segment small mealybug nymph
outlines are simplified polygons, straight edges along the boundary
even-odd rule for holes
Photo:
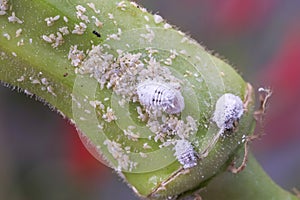
[[[173,88],[170,84],[166,83],[163,83],[151,80],[149,80],[139,84],[137,87],[137,93],[139,98],[139,102],[144,106],[150,108],[157,108],[161,109],[167,113],[170,114],[175,114],[179,113],[183,110],[185,105],[183,96],[181,94],[180,90]]]
[[[174,148],[175,152],[174,155],[185,170],[186,169],[191,168],[197,165],[198,157],[198,156],[190,142],[184,139],[180,139],[182,140],[177,140]]]

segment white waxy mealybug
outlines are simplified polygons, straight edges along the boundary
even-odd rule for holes
[[[226,130],[234,128],[234,124],[240,119],[244,112],[243,103],[240,97],[234,95],[230,93],[226,93],[219,98],[216,104],[216,106],[215,111],[213,116],[213,120],[217,125],[220,129]]]
[[[212,120],[216,123],[219,129],[218,133],[215,135],[207,147],[200,153],[199,158],[202,159],[208,156],[209,153],[217,142],[220,136],[227,130],[232,130],[235,128],[236,124],[243,114],[244,110],[243,102],[242,101],[239,97],[234,95],[230,93],[225,93],[227,94],[222,95],[217,101],[215,109]]]
[[[183,168],[186,169],[191,168],[197,165],[198,157],[198,156],[190,142],[184,139],[180,139],[182,140],[177,140],[174,149],[175,151],[174,155],[177,159],[182,166],[183,164]]]
[[[167,83],[163,83],[150,80],[140,83],[137,87],[137,93],[139,98],[139,102],[144,106],[150,108],[158,108],[163,110],[164,111],[169,114],[176,114],[181,112],[184,108],[184,99],[179,90],[173,87]]]

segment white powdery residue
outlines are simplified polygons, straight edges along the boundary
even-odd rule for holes
[[[134,126],[128,126],[128,128],[123,130],[124,135],[127,136],[128,139],[134,141],[138,141],[138,140],[140,137],[139,133],[134,133],[133,130],[137,128]]]
[[[74,94],[71,93],[70,96],[71,97],[73,102],[77,104],[78,108],[81,108],[81,104],[80,103],[76,98],[74,95]]]
[[[78,118],[82,121],[86,121],[86,118],[82,117]]]
[[[183,37],[180,42],[183,43],[187,42],[189,39],[187,37]]]
[[[94,16],[90,17],[96,21],[94,22],[95,24],[98,28],[102,28],[103,27],[103,23],[96,17]]]
[[[120,49],[117,49],[116,51],[120,57],[122,55],[124,51]]]
[[[41,81],[42,84],[47,86],[48,84],[49,86],[49,83],[47,79],[48,78],[42,78]]]
[[[180,50],[179,53],[183,55],[187,56],[188,54],[186,50]]]
[[[145,14],[144,18],[148,23],[150,20],[148,16],[146,15]]]
[[[87,23],[89,23],[90,22],[88,16],[87,17],[84,13],[86,12],[86,8],[81,5],[77,5],[76,8],[77,12],[76,10],[76,16],[77,18],[82,20],[86,22]]]
[[[137,76],[140,71],[144,68],[144,64],[140,61],[141,53],[136,54],[126,53],[125,54],[119,51],[120,55],[114,59],[113,55],[106,53],[108,52],[103,53],[103,48],[100,46],[96,46],[91,50],[89,54],[89,58],[85,61],[83,65],[80,69],[84,74],[89,74],[97,80],[100,84],[101,90],[105,86],[108,88],[113,88],[114,92],[119,95],[128,100],[135,95],[135,93],[137,82]]]
[[[122,29],[118,28],[118,33],[109,35],[108,34],[106,40],[108,40],[108,41],[112,39],[113,40],[120,40],[121,38],[120,37],[122,34]]]
[[[91,114],[91,111],[86,109],[83,111],[88,114]]]
[[[114,19],[114,15],[112,13],[108,13],[109,20],[110,18],[111,20]]]
[[[71,46],[70,49],[68,56],[68,60],[71,60],[71,65],[77,67],[81,65],[82,63],[82,62],[86,56],[85,55],[83,51],[82,50],[78,50],[77,45],[73,46]]]
[[[97,80],[100,84],[101,89],[103,89],[105,84],[107,84],[112,77],[116,76],[118,71],[114,70],[112,67],[113,60],[114,56],[105,52],[104,54],[103,49],[101,46],[95,46],[89,53],[89,57],[85,61],[79,70],[81,74],[89,74]]]
[[[164,62],[164,64],[169,65],[167,66],[171,66],[173,62],[171,58],[166,58]]]
[[[130,2],[131,5],[137,8],[140,6],[135,2]]]
[[[185,33],[181,31],[178,31],[178,32],[181,36],[185,36]]]
[[[198,61],[202,62],[202,60],[200,56],[195,56],[195,57]]]
[[[55,33],[57,34],[57,36],[55,40],[55,43],[53,43],[52,47],[55,48],[63,44],[64,43],[64,39],[62,34],[59,32]]]
[[[4,15],[8,13],[6,12],[9,8],[8,0],[1,0],[0,3],[0,15]]]
[[[107,39],[108,41],[111,40],[120,40],[120,36],[117,34],[109,34],[111,35],[107,35]]]
[[[147,11],[147,9],[143,7],[139,6],[141,7],[139,7],[142,12],[146,13]]]
[[[159,126],[156,131],[158,131],[153,133],[155,133],[168,138],[169,136],[171,137],[176,136],[176,138],[184,139],[188,139],[198,131],[197,121],[192,118],[191,116],[187,116],[185,121],[181,119],[180,121],[177,116],[170,116],[163,120],[161,121],[164,122],[158,125],[155,125],[156,127]],[[151,129],[152,124],[149,124],[149,121],[147,124],[150,128]]]
[[[41,84],[39,80],[33,77],[29,77],[29,81],[30,80],[32,84]]]
[[[213,120],[221,130],[231,129],[234,128],[234,124],[240,119],[244,112],[243,103],[240,97],[234,95],[230,93],[226,93],[219,98],[216,104],[216,106],[215,111],[213,115]]]
[[[123,98],[122,99],[118,101],[118,103],[123,109],[127,101]]]
[[[247,141],[247,137],[248,136],[244,135],[242,137],[242,143],[245,143]]]
[[[97,10],[94,4],[95,3],[87,3],[87,4],[96,14],[100,14],[100,10],[99,9]]]
[[[103,99],[105,100],[103,101],[109,101],[109,98],[107,97]]]
[[[24,39],[19,39],[21,40],[17,42],[17,46],[23,46],[24,44]]]
[[[147,119],[147,114],[143,112],[142,108],[140,106],[136,106],[138,107],[135,109],[137,109],[138,117],[141,121],[146,121]]]
[[[11,36],[7,33],[3,33],[3,36],[8,40],[12,39],[11,38]]]
[[[97,127],[101,130],[103,130],[104,126],[104,124],[102,123],[100,124],[98,124]]]
[[[103,44],[102,46],[108,49],[111,49],[111,46],[108,44]]]
[[[125,170],[131,171],[136,167],[137,163],[130,161],[129,157],[122,148],[121,144],[117,143],[118,142],[112,141],[107,139],[107,140],[104,141],[104,145],[106,145],[108,150],[110,153],[118,163],[117,169],[115,170],[121,171],[122,169]]]
[[[67,23],[68,23],[68,19],[65,15],[63,18],[63,20]]]
[[[55,23],[54,22],[59,20],[60,19],[60,15],[57,15],[53,17],[49,17],[45,18],[44,22],[45,21],[46,22],[47,26],[51,26]]]
[[[21,77],[17,79],[17,82],[23,82],[25,79],[26,78],[22,75]]]
[[[42,35],[42,39],[46,42],[50,43],[54,43],[53,42],[52,38],[46,35]]]
[[[47,92],[48,92],[55,97],[57,96],[54,92],[53,87],[51,86],[47,86]]]
[[[169,57],[172,59],[175,59],[178,55],[177,51],[175,49],[171,49],[170,52],[171,53]]]
[[[160,52],[158,50],[151,48],[153,47],[148,47],[146,48],[148,55],[148,57],[151,58],[153,57],[153,54],[157,54]]]
[[[147,65],[148,64],[139,74],[138,80],[141,82],[147,80],[153,80],[159,82],[168,82],[175,88],[179,89],[182,82],[182,81],[174,76],[173,75],[169,68],[165,66],[161,66],[160,62],[156,61],[156,59],[152,57],[151,57],[149,61],[147,61]]]
[[[167,23],[166,23],[164,25],[164,29],[169,29],[173,27],[169,24]]]
[[[188,70],[186,70],[184,74],[184,77],[188,77],[192,76],[192,72]]]
[[[152,148],[148,143],[144,143],[143,145],[143,149],[152,149]]]
[[[154,40],[155,36],[155,34],[153,30],[148,26],[150,25],[146,25],[146,27],[147,33],[143,34],[141,34],[139,35],[150,43]]]
[[[189,38],[188,43],[194,45],[198,45],[197,41],[193,40],[194,39],[190,39]]]
[[[72,34],[76,34],[80,35],[84,34],[85,30],[86,30],[87,26],[85,23],[81,22],[80,21],[79,25],[77,24],[76,23],[73,31],[72,29]]]
[[[17,17],[16,18],[15,12],[12,12],[12,15],[8,17],[8,21],[12,23],[16,23],[21,24],[24,22],[21,20]]]
[[[61,33],[59,32],[57,32],[55,36],[55,34],[50,34],[49,36],[45,35],[42,35],[42,38],[45,42],[50,43],[52,44],[50,45],[54,48],[56,48],[64,43],[64,39]]]
[[[142,54],[138,53],[137,54],[125,53],[126,54],[119,55],[115,63],[117,68],[118,69],[116,69],[118,73],[113,77],[111,77],[110,82],[113,85],[115,85],[114,90],[115,93],[124,97],[127,99],[132,99],[134,102],[133,96],[134,98],[137,82],[137,77],[140,71],[144,68],[144,64],[142,63],[140,59]]]
[[[122,9],[120,10],[125,11],[127,7],[126,3],[124,2],[126,1],[122,1],[117,3],[117,8]]]
[[[100,108],[102,110],[106,109],[105,108],[104,104],[100,101],[99,100],[95,100],[93,101],[89,101],[89,103],[92,107],[96,109],[96,108]]]
[[[174,148],[175,152],[174,155],[177,159],[182,166],[183,164],[183,168],[186,169],[191,168],[197,165],[198,157],[197,159],[197,154],[194,149],[192,145],[189,141],[185,140],[176,140],[176,143]]]
[[[187,125],[186,132],[188,132],[190,134],[195,134],[198,130],[198,126],[197,122],[193,117],[189,116],[186,117]]]
[[[162,23],[164,21],[162,17],[159,15],[155,14],[154,17],[154,22],[157,24]]]
[[[16,37],[17,37],[21,36],[22,30],[22,28],[21,28],[17,30],[16,33]]]
[[[116,114],[115,116],[113,109],[112,111],[112,108],[108,107],[107,108],[106,113],[103,114],[102,117],[106,122],[111,122],[115,120],[117,120]]]
[[[142,152],[139,153],[142,158],[147,158],[147,154]]]
[[[60,27],[59,30],[63,35],[68,35],[70,33],[67,26],[63,26],[65,27]]]

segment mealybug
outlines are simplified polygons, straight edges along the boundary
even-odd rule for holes
[[[139,98],[139,102],[144,106],[149,108],[157,108],[161,109],[167,113],[170,114],[176,114],[181,112],[184,108],[184,99],[179,90],[174,88],[170,85],[166,83],[156,82],[157,81],[147,81],[140,83],[137,87],[137,93]]]
[[[101,34],[94,30],[92,33],[96,35],[97,37],[101,37]]]
[[[244,110],[243,105],[241,98],[230,93],[227,93],[223,95],[218,99],[213,117],[213,120],[217,125],[220,129],[223,129],[223,131],[232,129],[238,121],[243,114]]]
[[[208,146],[203,150],[199,156],[202,159],[208,156],[209,153],[216,143],[221,135],[227,130],[233,130],[236,126],[237,123],[243,114],[244,110],[243,102],[242,101],[239,97],[234,95],[230,93],[225,93],[227,94],[222,95],[217,101],[214,114],[212,119],[217,125],[219,129],[218,133],[212,139]]]
[[[177,140],[174,148],[175,152],[174,155],[177,159],[182,166],[183,164],[183,168],[186,169],[191,168],[197,165],[198,157],[197,153],[195,152],[193,147],[191,143],[188,141],[184,139],[180,139],[182,140]]]

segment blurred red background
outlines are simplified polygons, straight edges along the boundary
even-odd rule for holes
[[[269,175],[279,184],[288,190],[296,186],[300,187],[300,142],[300,107],[298,103],[300,96],[300,1],[289,0],[285,1],[275,0],[227,0],[226,2],[218,0],[191,0],[181,1],[177,0],[149,1],[144,0],[139,2],[154,12],[161,15],[171,23],[179,27],[209,49],[213,50],[229,60],[247,81],[251,82],[256,88],[263,86],[272,88],[273,94],[269,107],[264,129],[265,134],[263,138],[253,143],[252,148],[257,158]],[[125,199],[132,200],[137,199],[124,183],[109,169],[94,159],[84,148],[74,128],[69,123],[40,103],[32,100],[7,88],[1,87],[0,92],[0,199],[18,200],[53,199],[79,199],[92,200]]]

